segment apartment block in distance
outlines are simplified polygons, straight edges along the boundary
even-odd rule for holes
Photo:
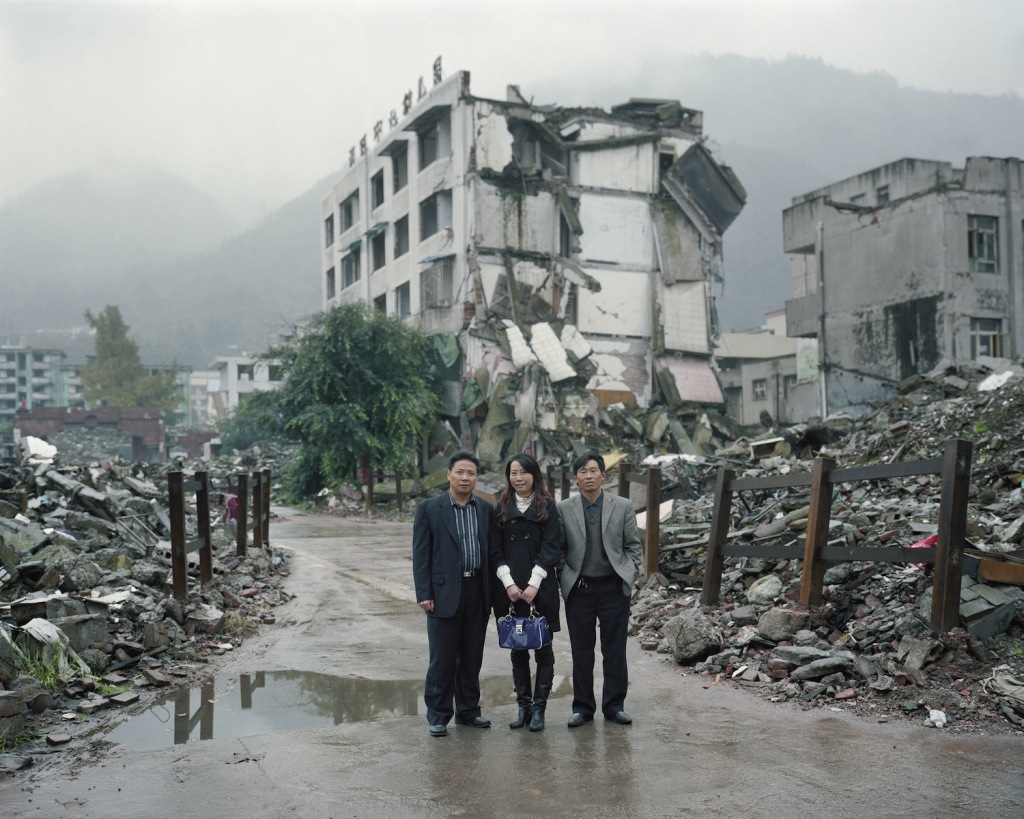
[[[816,339],[823,412],[868,410],[871,401],[891,398],[902,379],[929,373],[944,362],[956,365],[987,358],[1013,358],[1020,355],[1024,328],[1024,177],[1020,158],[969,157],[959,169],[946,162],[905,158],[795,198],[783,214],[784,251],[793,255],[794,298],[786,302],[787,336]]]
[[[742,209],[747,194],[729,168],[716,161],[703,140],[702,113],[667,99],[632,99],[608,110],[533,104],[511,85],[504,101],[472,96],[468,71],[442,78],[437,64],[431,89],[421,83],[415,103],[408,94],[401,112],[350,155],[350,168],[322,203],[322,291],[324,308],[360,301],[437,334],[447,380],[444,413],[461,438],[494,457],[503,444],[528,445],[538,432],[574,424],[611,404],[724,405],[723,396],[711,364],[714,318],[712,284],[722,276],[722,235]]]
[[[29,411],[38,407],[84,407],[80,376],[81,366],[65,364],[66,355],[62,350],[36,348],[24,346],[2,346],[0,350],[0,422],[11,422],[18,411]]]

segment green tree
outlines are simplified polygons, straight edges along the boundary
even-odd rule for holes
[[[129,327],[125,323],[117,306],[108,305],[98,315],[86,310],[84,317],[95,334],[95,360],[82,369],[81,377],[85,402],[94,405],[127,407],[154,406],[165,412],[171,412],[179,406],[181,395],[176,385],[177,367],[162,373],[147,375],[140,360],[137,344],[128,336]]]
[[[436,421],[438,404],[432,348],[429,338],[419,330],[363,306],[351,303],[315,315],[296,340],[268,354],[280,361],[286,377],[274,404],[285,430],[299,438],[302,450],[293,467],[289,482],[294,493],[307,497],[326,484],[351,481],[358,469],[396,473],[408,472],[416,462],[417,443],[423,440]]]

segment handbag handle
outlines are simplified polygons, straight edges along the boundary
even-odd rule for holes
[[[530,604],[530,612],[528,616],[531,619],[537,618],[538,614],[534,604]],[[514,609],[514,603],[510,602],[509,606],[509,610],[507,616],[511,618],[517,616]]]

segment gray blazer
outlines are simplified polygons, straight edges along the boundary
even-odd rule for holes
[[[630,500],[606,493],[604,495],[602,510],[602,535],[606,553],[613,567],[622,580],[623,593],[628,597],[632,591],[632,586],[638,575],[643,546],[637,525],[635,511]],[[586,530],[582,499],[579,494],[558,503],[558,510],[562,529],[565,558],[564,568],[559,577],[563,598],[567,599],[579,576],[586,548]]]

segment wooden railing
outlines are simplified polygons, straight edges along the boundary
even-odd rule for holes
[[[810,473],[744,478],[737,478],[733,471],[723,467],[718,473],[702,591],[702,604],[713,605],[719,598],[724,556],[774,557],[803,560],[799,602],[807,608],[821,604],[826,563],[847,561],[934,563],[931,625],[943,633],[958,625],[968,493],[973,444],[964,440],[946,441],[943,458],[838,469],[834,459],[816,458]],[[842,483],[908,477],[931,474],[942,475],[936,546],[925,548],[829,545],[828,535],[834,485]],[[804,544],[760,544],[728,541],[733,495],[738,492],[799,486],[810,487],[809,517]]]

